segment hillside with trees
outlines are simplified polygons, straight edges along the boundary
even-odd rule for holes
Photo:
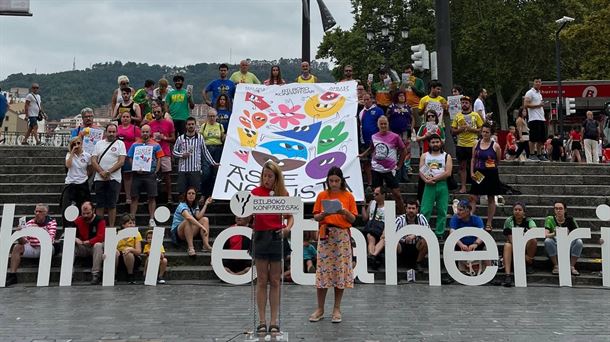
[[[130,80],[130,85],[137,89],[142,87],[146,79],[158,80],[164,77],[172,84],[172,77],[177,74],[182,74],[185,78],[185,86],[189,84],[194,85],[195,103],[203,103],[201,91],[210,82],[218,77],[218,69],[219,63],[202,63],[180,67],[176,67],[129,62],[124,64],[119,61],[94,64],[85,70],[68,71],[49,74],[12,74],[0,83],[0,88],[7,90],[13,87],[22,87],[27,88],[34,82],[39,83],[41,87],[40,93],[43,99],[43,106],[51,119],[58,119],[77,114],[84,107],[99,107],[110,103],[112,93],[117,87],[117,76],[126,74]],[[281,67],[283,78],[288,82],[295,80],[300,71],[301,59],[281,59],[277,61],[252,61],[250,71],[256,74],[262,82],[268,77],[272,65],[277,64]],[[312,62],[312,71],[322,82],[334,82],[327,63]],[[229,65],[229,74],[239,69],[238,65]]]

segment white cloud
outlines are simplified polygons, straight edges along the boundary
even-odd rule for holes
[[[118,60],[123,62],[132,61],[153,64],[182,65],[206,62],[236,62],[246,58],[274,60],[282,57],[292,58],[301,56],[301,0],[178,0],[168,1],[152,0],[112,1],[76,0],[31,0],[32,17],[0,17],[0,80],[13,73],[48,73],[70,70],[75,56],[77,69],[83,69],[94,63]],[[340,26],[345,29],[351,27],[353,19],[349,0],[325,0],[326,4]],[[311,53],[312,59],[323,35],[319,11],[315,0],[311,0]]]

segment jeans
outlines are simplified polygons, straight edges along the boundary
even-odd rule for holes
[[[552,238],[545,238],[545,247],[547,254],[551,257],[557,256],[557,241]],[[570,255],[574,257],[580,257],[583,247],[583,243],[581,239],[576,239],[571,242],[570,251]]]

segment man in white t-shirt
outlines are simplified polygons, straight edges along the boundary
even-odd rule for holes
[[[477,98],[474,103],[474,111],[478,113],[483,121],[484,123],[486,120],[486,112],[484,102],[488,95],[486,89],[482,88],[479,90],[479,94]]]
[[[124,163],[126,155],[126,151],[124,143],[116,138],[117,130],[116,124],[112,123],[106,127],[106,139],[100,141],[95,145],[95,149],[92,158],[92,164],[95,171],[94,183],[96,196],[96,215],[103,217],[106,208],[108,211],[108,223],[109,227],[115,227],[116,211],[116,206],[119,196],[121,181],[121,169]]]
[[[40,140],[37,133],[38,129],[38,121],[37,119],[39,114],[42,110],[41,103],[41,97],[38,93],[39,89],[39,85],[37,83],[33,83],[30,90],[30,93],[27,94],[25,104],[24,111],[26,114],[25,120],[28,122],[28,129],[23,140],[22,145],[28,145],[27,141],[30,135],[34,136],[36,142],[36,146],[40,144]]]
[[[533,82],[533,87],[525,95],[524,104],[528,111],[529,144],[530,152],[530,161],[549,161],[543,154],[543,150],[544,144],[547,138],[546,134],[544,106],[549,101],[543,101],[542,95],[540,92],[540,88],[542,84],[541,79],[542,78],[536,77]]]

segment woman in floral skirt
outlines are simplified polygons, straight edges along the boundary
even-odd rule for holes
[[[318,246],[316,277],[317,297],[317,309],[309,318],[309,322],[316,322],[324,318],[324,307],[326,295],[329,288],[335,288],[335,300],[332,315],[332,323],[338,323],[342,321],[340,306],[344,289],[353,287],[352,250],[349,230],[356,218],[357,212],[356,202],[352,193],[347,190],[347,185],[341,169],[333,166],[328,173],[326,183],[326,189],[318,194],[313,211],[314,219],[319,222],[320,228]],[[341,209],[333,213],[324,211],[324,201],[340,201]]]

